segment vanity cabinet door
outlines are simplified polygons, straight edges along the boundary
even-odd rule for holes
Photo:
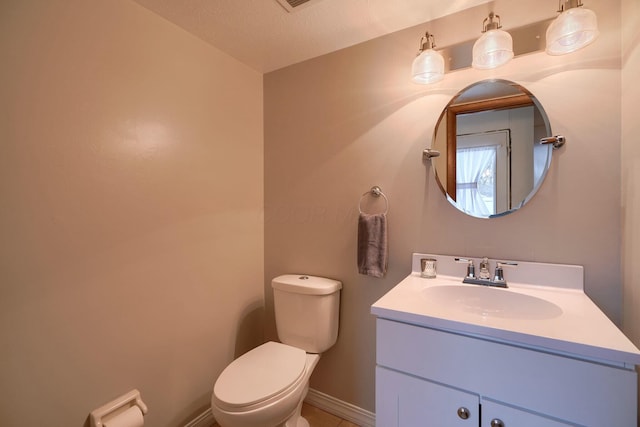
[[[541,415],[507,406],[490,400],[483,399],[482,406],[482,418],[481,427],[557,427],[578,426],[578,424],[574,424],[557,421]]]
[[[391,370],[378,366],[376,370],[376,426],[383,427],[426,427],[435,426],[458,427],[478,427],[480,420],[478,395],[459,390]]]

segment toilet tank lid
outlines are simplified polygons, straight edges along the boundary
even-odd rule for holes
[[[272,288],[293,293],[312,295],[326,295],[334,293],[338,291],[342,288],[342,283],[339,281],[322,277],[313,276],[301,274],[289,274],[276,277],[272,281]]]

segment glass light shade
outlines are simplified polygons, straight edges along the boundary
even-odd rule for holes
[[[479,69],[490,69],[498,67],[505,64],[511,60],[514,56],[513,47],[513,41],[511,36],[508,32],[498,29],[487,30],[474,44],[473,49],[473,54],[472,67]]]
[[[419,54],[414,60],[412,64],[412,81],[421,84],[428,84],[438,82],[444,78],[444,59],[440,53],[432,49],[426,49]]]
[[[547,30],[546,37],[547,42],[546,51],[549,55],[561,55],[573,52],[589,44],[595,40],[599,34],[596,15],[593,11],[579,7],[574,7],[563,12],[551,23]]]

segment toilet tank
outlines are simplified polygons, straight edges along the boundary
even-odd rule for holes
[[[272,279],[272,285],[274,296],[274,309],[278,336],[281,342],[304,350],[309,353],[322,353],[334,345],[337,339],[339,320],[339,309],[341,282],[326,278],[303,275],[283,275]]]

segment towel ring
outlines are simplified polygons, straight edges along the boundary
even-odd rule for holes
[[[362,205],[362,201],[364,197],[370,194],[376,198],[381,196],[384,198],[385,204],[385,209],[384,214],[386,214],[387,213],[389,208],[389,204],[388,200],[386,196],[378,186],[374,186],[368,191],[362,194],[362,195],[359,201],[359,211],[362,215],[364,213],[361,206]]]

